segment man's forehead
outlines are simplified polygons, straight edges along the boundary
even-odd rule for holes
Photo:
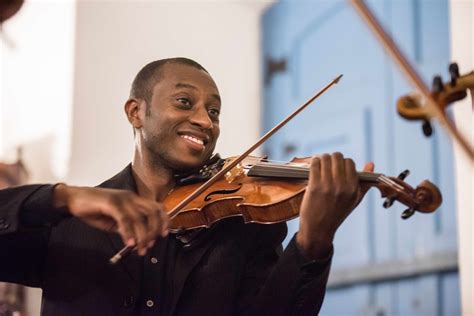
[[[189,89],[197,91],[200,89],[192,84],[183,82],[179,82],[175,84],[175,89],[179,90],[180,89]],[[221,99],[219,93],[217,89],[218,88],[212,88],[210,95],[213,98],[219,101],[220,103]]]
[[[206,72],[195,67],[190,66],[186,65],[176,64],[166,64],[160,72],[158,79],[157,85],[163,84],[170,88],[178,89],[185,88],[193,89],[208,88],[214,90],[216,94],[219,94],[217,86],[211,76]]]

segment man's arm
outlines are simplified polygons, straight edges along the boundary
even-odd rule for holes
[[[159,235],[167,235],[167,216],[162,210],[161,204],[143,199],[132,192],[122,190],[68,186],[64,184],[56,185],[30,185],[0,190],[0,280],[24,284],[31,286],[41,286],[42,273],[44,260],[47,254],[50,229],[62,220],[73,216],[96,228],[111,232],[118,232],[124,241],[137,246],[140,254],[144,254],[146,250]]]
[[[66,209],[71,215],[83,221],[90,226],[108,232],[117,232],[122,238],[125,245],[132,247],[136,246],[138,254],[144,256],[148,248],[152,247],[156,239],[160,236],[165,237],[168,233],[168,228],[169,220],[162,204],[152,200],[145,199],[130,191],[117,189],[82,187],[69,186],[64,184],[56,186],[53,205],[59,209]]]
[[[369,187],[359,182],[359,177],[352,159],[344,158],[341,153],[336,152],[331,155],[325,154],[320,157],[315,157],[311,160],[309,181],[303,199],[300,209],[300,220],[299,231],[296,237],[296,240],[301,250],[309,257],[315,259],[319,259],[325,257],[332,248],[332,244],[337,230],[343,222],[355,208],[363,198]],[[367,163],[364,167],[363,171],[368,172],[373,172],[374,167],[373,163]]]
[[[10,282],[18,283],[30,286],[40,287],[42,280],[41,273],[44,261],[47,251],[47,246],[50,232],[49,227],[60,218],[62,214],[52,209],[52,198],[54,189],[54,185],[28,185],[26,186],[17,187],[0,190],[0,280]],[[21,216],[31,212],[36,209],[38,214],[43,214],[43,216],[30,218]]]
[[[251,286],[244,284],[243,289],[253,294],[255,298],[242,301],[253,303],[246,306],[250,315],[266,314],[270,310],[273,315],[314,315],[318,313],[323,301],[333,250],[333,240],[337,229],[358,204],[367,190],[360,185],[354,162],[350,159],[346,159],[339,153],[313,158],[311,162],[310,177],[300,210],[300,229],[283,253],[278,259],[277,248],[284,237],[274,229],[277,225],[263,226],[261,234],[256,238],[256,244],[250,265],[246,272],[244,280],[250,280],[255,288],[252,293]],[[369,163],[364,167],[364,171],[373,171],[373,164]]]
[[[328,253],[327,257],[316,260],[309,259],[298,247],[294,237],[283,252],[281,244],[286,235],[286,223],[272,225],[257,225],[258,232],[251,238],[253,242],[249,252],[239,294],[238,306],[239,314],[246,315],[317,315],[323,301],[332,255],[332,250]]]

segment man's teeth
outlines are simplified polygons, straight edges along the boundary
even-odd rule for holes
[[[189,140],[201,145],[205,145],[204,144],[203,140],[190,136],[186,135],[182,135],[181,137],[182,137]]]

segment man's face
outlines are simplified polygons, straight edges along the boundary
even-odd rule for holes
[[[153,95],[141,131],[143,149],[150,153],[152,161],[176,170],[184,170],[199,166],[210,157],[214,150],[219,133],[219,117],[221,105],[220,97],[217,87],[209,74],[194,67],[178,64],[168,64],[162,67],[159,80],[153,88]]]

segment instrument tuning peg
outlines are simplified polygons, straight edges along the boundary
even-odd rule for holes
[[[455,87],[454,86],[456,85],[456,80],[460,77],[459,68],[457,64],[458,63],[451,63],[449,67],[449,71],[451,78],[451,86]]]
[[[405,170],[399,174],[397,178],[401,180],[404,180],[410,173],[411,172],[407,169]]]
[[[439,93],[443,91],[443,84],[442,79],[439,75],[434,77],[432,85],[432,88],[435,93]]]
[[[387,197],[383,203],[383,207],[387,209],[392,206],[395,199],[395,197]]]
[[[427,120],[424,120],[422,127],[423,132],[426,137],[428,137],[432,135],[433,131],[431,123]]]
[[[405,220],[409,218],[414,214],[416,210],[413,208],[409,208],[407,209],[402,213],[401,218]]]

